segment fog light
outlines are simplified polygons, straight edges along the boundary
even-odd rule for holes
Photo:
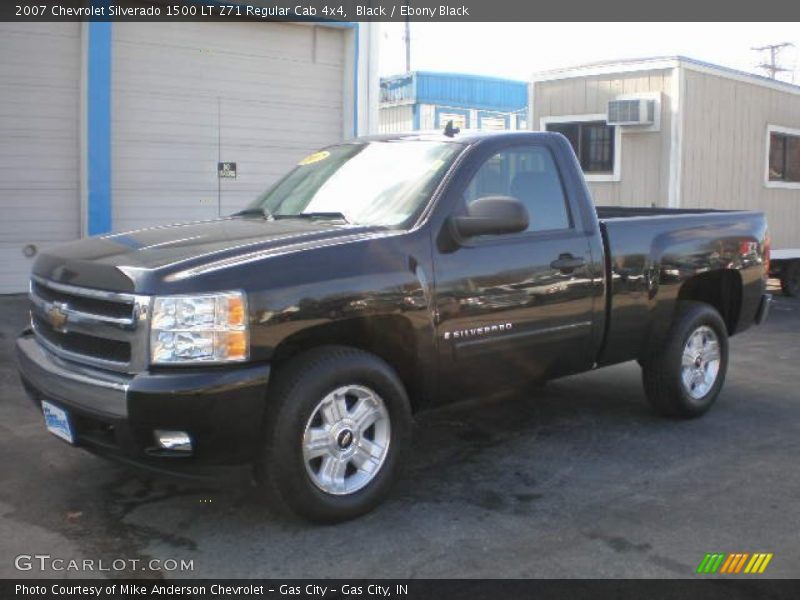
[[[155,430],[154,434],[156,442],[160,448],[167,450],[178,452],[191,453],[193,448],[191,438],[187,432],[175,431]]]

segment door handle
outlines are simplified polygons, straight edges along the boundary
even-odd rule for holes
[[[570,273],[576,269],[584,266],[585,262],[582,257],[575,257],[571,254],[565,253],[558,256],[560,257],[550,263],[551,268],[558,270],[566,274]]]

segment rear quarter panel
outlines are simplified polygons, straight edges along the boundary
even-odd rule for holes
[[[607,291],[610,296],[610,312],[604,349],[598,361],[600,365],[621,362],[640,357],[649,340],[669,327],[681,287],[692,277],[712,271],[731,270],[737,272],[742,282],[742,295],[735,333],[745,330],[753,321],[765,286],[764,255],[767,229],[764,215],[752,212],[715,213],[657,216],[605,220],[600,223],[607,240],[611,273]]]

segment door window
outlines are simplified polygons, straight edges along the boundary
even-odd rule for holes
[[[542,231],[566,229],[573,227],[566,198],[558,171],[551,153],[547,147],[509,147],[490,157],[477,171],[466,190],[465,197],[467,205],[480,197],[497,195],[514,197],[524,204],[528,211],[530,221],[527,231]]]

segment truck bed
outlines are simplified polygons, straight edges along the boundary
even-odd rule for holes
[[[764,238],[766,225],[763,215],[757,212],[698,209],[675,209],[635,207],[597,206],[596,210],[603,240],[607,271],[606,306],[607,328],[599,364],[608,364],[630,358],[631,347],[640,355],[651,336],[652,328],[671,321],[671,313],[684,280],[711,271],[734,273],[740,290],[734,297],[741,298],[741,305],[735,307],[742,317],[731,320],[731,333],[745,329],[753,321],[762,292],[761,270],[748,268],[760,264],[759,240]],[[715,281],[709,285],[719,288],[724,283]]]
[[[671,216],[695,214],[707,214],[714,213],[737,212],[731,211],[711,209],[685,208],[638,207],[603,206],[595,206],[598,218],[602,220],[631,218],[640,217]]]

